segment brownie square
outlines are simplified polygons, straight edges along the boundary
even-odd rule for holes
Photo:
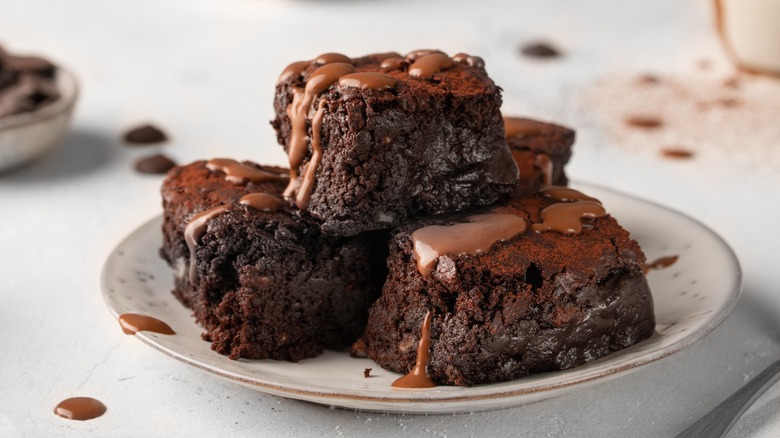
[[[175,269],[175,296],[192,309],[196,319],[205,329],[204,339],[210,341],[214,350],[231,358],[274,359],[297,361],[320,354],[323,348],[345,348],[362,333],[369,303],[376,297],[384,274],[383,260],[387,251],[376,241],[383,236],[369,234],[348,238],[323,235],[317,222],[299,212],[280,197],[287,183],[288,169],[259,166],[250,162],[238,163],[231,160],[210,160],[171,169],[162,187],[164,216],[162,257]]]
[[[566,186],[568,182],[564,169],[572,155],[572,149],[575,139],[575,131],[569,128],[554,124],[524,117],[510,117],[504,116],[504,120],[507,142],[520,171],[520,180],[518,186],[518,191],[530,194],[548,185]]]
[[[417,220],[403,225],[390,238],[389,273],[380,298],[372,305],[362,344],[367,354],[384,368],[401,373],[409,372],[415,365],[423,321],[427,313],[431,312],[428,376],[439,384],[472,385],[513,379],[529,373],[567,369],[634,344],[650,336],[654,329],[653,301],[642,268],[645,258],[639,246],[610,215],[580,220],[580,208],[599,215],[600,204],[576,193],[555,187],[557,199],[537,194],[513,197],[509,202],[490,210]],[[577,209],[576,222],[582,226],[581,232],[564,227],[563,232],[544,230],[559,227],[547,208]],[[481,249],[469,248],[471,236],[490,236],[494,243],[481,243]]]
[[[364,231],[391,228],[408,218],[462,210],[492,203],[513,191],[517,183],[518,172],[505,140],[503,122],[500,112],[501,98],[500,90],[487,75],[481,59],[461,54],[451,58],[439,51],[417,51],[403,57],[393,53],[372,55],[353,59],[337,54],[325,54],[314,60],[294,63],[284,71],[277,85],[274,106],[277,116],[272,122],[279,141],[290,157],[293,179],[285,194],[295,199],[298,207],[322,221],[323,232],[338,235],[353,235]]]

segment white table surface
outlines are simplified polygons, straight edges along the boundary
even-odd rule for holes
[[[603,130],[573,98],[606,75],[620,70],[668,73],[689,69],[700,57],[723,63],[707,1],[652,0],[627,2],[589,0],[527,1],[511,0],[455,1],[365,0],[296,1],[6,0],[0,1],[0,42],[12,50],[43,53],[75,71],[83,89],[71,131],[57,150],[25,169],[0,176],[0,437],[9,436],[455,436],[674,436],[780,356],[780,278],[777,224],[780,213],[780,176],[776,169],[730,167],[726,159],[700,166],[633,154],[610,145]],[[735,249],[744,270],[744,295],[729,318],[710,335],[690,348],[624,377],[553,400],[493,412],[444,416],[384,415],[332,409],[254,392],[184,365],[123,334],[101,300],[99,277],[104,258],[125,235],[161,211],[158,190],[162,177],[139,175],[131,168],[135,158],[160,149],[181,162],[220,155],[283,164],[286,160],[267,121],[272,118],[272,93],[276,77],[287,63],[332,50],[354,55],[387,50],[407,51],[421,46],[483,55],[492,77],[505,89],[505,111],[561,121],[578,129],[577,151],[567,171],[575,179],[611,187],[684,211],[719,232]],[[780,437],[780,384],[761,398],[745,415],[730,436]],[[103,417],[87,422],[67,421],[51,414],[60,399],[86,394],[104,401],[110,410]],[[131,149],[120,143],[121,131],[144,120],[159,124],[173,137],[163,148]],[[567,57],[546,64],[519,57],[517,45],[537,37],[548,38],[565,49]],[[770,155],[780,153],[779,138],[764,146]]]

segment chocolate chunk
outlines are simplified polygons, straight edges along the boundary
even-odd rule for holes
[[[370,372],[371,374],[372,368],[365,368],[363,374],[365,379],[371,377]]]
[[[168,139],[165,133],[157,127],[147,124],[128,130],[124,136],[124,140],[128,143],[138,145],[143,145],[159,143],[167,141]]]
[[[638,115],[628,117],[625,121],[629,126],[640,128],[652,129],[661,127],[664,124],[660,118],[653,116],[648,116]]]
[[[162,154],[157,154],[139,159],[135,164],[135,168],[139,173],[150,174],[165,174],[167,171],[176,166],[176,163],[168,157]]]
[[[522,54],[529,57],[542,58],[553,58],[561,56],[560,51],[550,44],[545,42],[534,42],[523,45],[520,50]]]
[[[666,158],[679,159],[688,159],[693,157],[694,153],[688,150],[680,148],[665,148],[661,150],[661,154]]]

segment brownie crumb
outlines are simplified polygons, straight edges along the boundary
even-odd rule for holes
[[[139,173],[150,174],[165,174],[167,171],[176,166],[176,163],[168,157],[162,154],[157,154],[145,157],[144,157],[135,162],[135,168]]]
[[[660,151],[663,157],[674,159],[689,159],[694,157],[694,153],[688,150],[681,148],[665,148]]]
[[[127,143],[139,145],[145,145],[159,143],[167,141],[168,139],[165,133],[155,126],[147,124],[129,130],[124,134],[124,139]]]
[[[661,127],[663,123],[661,119],[653,116],[641,116],[637,115],[626,118],[626,123],[633,127],[651,129],[657,128]]]
[[[366,345],[364,339],[360,338],[352,344],[349,350],[350,356],[356,358],[367,357],[366,352]]]
[[[365,368],[363,372],[364,378],[368,378],[371,377],[370,372],[371,374],[372,368]]]
[[[534,42],[523,45],[520,50],[522,54],[529,57],[542,58],[555,58],[561,56],[561,52],[549,43],[543,42]]]

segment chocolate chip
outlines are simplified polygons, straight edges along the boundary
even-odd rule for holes
[[[372,368],[365,368],[363,374],[365,379],[371,377],[370,374],[372,370]]]
[[[158,143],[167,141],[167,137],[165,133],[157,127],[150,125],[143,125],[127,131],[124,136],[124,140],[128,143],[132,144],[143,145]]]
[[[139,173],[150,174],[165,174],[167,171],[176,166],[175,162],[166,156],[161,154],[157,154],[139,159],[135,164],[135,168]]]
[[[529,43],[521,47],[521,53],[526,56],[540,58],[552,58],[561,56],[560,51],[550,44],[545,42],[532,42],[534,43]]]

